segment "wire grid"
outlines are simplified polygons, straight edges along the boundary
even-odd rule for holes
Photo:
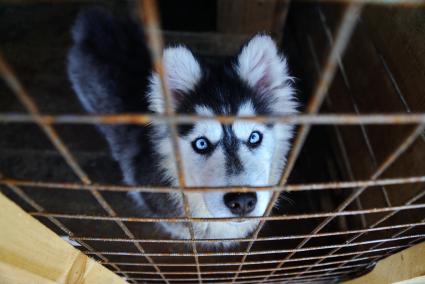
[[[377,260],[424,239],[424,234],[402,235],[410,230],[425,225],[425,218],[420,222],[378,227],[381,223],[401,211],[425,208],[425,204],[415,203],[425,195],[425,188],[400,206],[392,206],[388,199],[385,207],[369,209],[345,210],[368,188],[381,186],[382,194],[386,193],[385,186],[425,182],[425,176],[390,178],[379,178],[424,132],[425,114],[392,114],[362,115],[358,113],[342,115],[319,115],[318,113],[338,68],[344,75],[344,68],[341,58],[355,28],[364,3],[373,1],[348,1],[334,40],[324,20],[323,24],[328,36],[331,51],[321,72],[314,47],[310,45],[319,76],[319,80],[304,115],[276,117],[219,117],[213,118],[223,123],[231,123],[237,118],[264,122],[277,121],[301,125],[286,167],[278,186],[255,188],[242,187],[220,188],[186,188],[182,171],[181,160],[176,142],[176,124],[212,118],[176,115],[170,107],[168,90],[164,83],[163,70],[160,58],[162,47],[155,0],[146,0],[139,3],[139,13],[144,12],[142,20],[146,26],[154,31],[147,39],[150,44],[153,61],[161,79],[167,110],[165,115],[130,115],[122,114],[105,116],[75,115],[50,116],[41,114],[36,105],[3,58],[0,56],[0,70],[6,82],[26,109],[30,115],[14,114],[0,114],[0,122],[34,122],[39,126],[81,182],[75,183],[44,182],[3,177],[0,182],[8,187],[33,208],[32,215],[46,217],[72,239],[81,244],[86,249],[85,254],[98,256],[103,264],[108,265],[130,282],[169,282],[200,283],[204,281],[218,283],[301,283],[342,280],[356,272],[363,271]],[[167,122],[172,130],[173,145],[179,176],[179,186],[175,188],[93,184],[51,124],[66,123],[146,124],[152,121]],[[374,163],[376,169],[368,179],[339,182],[288,185],[287,182],[312,124],[333,124],[338,137],[339,125],[358,124],[362,127],[368,124],[413,124],[417,125],[381,164]],[[274,194],[264,216],[237,218],[192,218],[185,192],[207,191],[226,191],[224,192],[272,190]],[[181,192],[185,205],[185,216],[169,218],[131,218],[119,216],[102,195],[101,191],[116,191]],[[260,224],[253,234],[248,238],[228,239],[247,243],[246,250],[235,252],[197,252],[197,244],[214,242],[218,240],[196,239],[193,233],[192,222],[205,222],[241,221],[249,219],[260,220]],[[331,189],[355,189],[333,212],[285,215],[271,215],[271,211],[280,191],[307,191]],[[48,213],[22,190],[21,186],[37,189],[48,188],[89,191],[109,216]],[[132,222],[183,222],[188,224],[191,238],[186,240],[150,239],[137,239],[126,224]],[[128,238],[95,238],[87,236],[76,236],[57,219],[95,220],[115,222]],[[267,237],[259,236],[266,221],[315,219],[323,220],[308,234]],[[320,232],[338,216],[374,214],[388,212],[377,221],[363,229],[331,232]],[[140,243],[189,243],[192,248],[192,253],[147,253]],[[139,252],[111,251],[96,251],[85,241],[129,243],[133,244]],[[281,240],[302,240],[292,249],[268,250],[252,250],[254,243]],[[304,247],[311,239],[339,235],[353,236],[344,244]],[[399,230],[389,238],[354,242],[366,233],[386,230]],[[198,258],[208,256],[242,256],[240,261],[222,261],[218,263],[201,263]],[[154,261],[153,257],[194,257],[194,263],[163,263]],[[112,255],[140,256],[146,258],[147,262],[114,262],[107,258]],[[155,272],[126,270],[119,266],[146,266],[154,268]],[[352,252],[340,252],[343,248],[367,245],[374,244],[369,249]],[[179,271],[164,271],[163,267],[186,267],[196,267],[195,272]],[[277,259],[250,261],[246,258],[256,255],[276,255]],[[200,267],[213,267],[231,266],[236,268],[217,271],[203,271]],[[295,257],[296,253],[323,251],[320,256]],[[274,268],[245,269],[247,265],[275,264]],[[391,1],[387,4],[422,4],[424,1]],[[313,259],[312,265],[286,265]],[[408,244],[383,246],[403,239]],[[340,257],[350,257],[342,261],[323,261]],[[349,165],[348,155],[343,155],[345,163]],[[368,141],[368,134],[363,130],[363,138]],[[168,275],[185,275],[176,279]],[[149,278],[150,274],[161,278]],[[261,273],[255,276],[245,274]],[[374,153],[372,149],[369,154],[373,157]]]

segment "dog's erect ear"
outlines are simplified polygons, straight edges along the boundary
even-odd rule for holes
[[[293,78],[289,76],[286,59],[278,51],[276,44],[270,36],[261,34],[255,36],[245,45],[237,56],[237,60],[235,65],[235,69],[241,79],[245,82],[260,95],[269,95],[274,97],[276,103],[273,107],[276,112],[289,113],[296,111],[296,105],[293,101],[293,91],[290,82]]]
[[[182,46],[171,47],[164,50],[163,58],[163,62],[165,70],[165,74],[166,82],[173,99],[172,103],[175,108],[187,93],[193,91],[202,76],[201,68],[199,63],[190,50]],[[164,100],[162,95],[160,81],[158,75],[154,74],[151,81],[149,96],[150,110],[160,113],[164,112]]]

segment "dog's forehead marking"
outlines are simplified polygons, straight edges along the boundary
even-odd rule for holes
[[[189,136],[192,140],[197,138],[203,136],[207,137],[212,143],[217,143],[221,138],[223,134],[223,130],[220,123],[217,121],[199,121],[194,124],[195,125],[193,130]],[[205,106],[195,106],[195,111],[197,115],[204,116],[210,116],[213,118],[214,114],[213,110]]]
[[[233,123],[233,131],[238,139],[243,140],[247,140],[251,133],[255,130],[256,130],[260,131],[264,129],[264,125],[253,121],[244,121],[238,120]],[[238,116],[252,116],[256,115],[255,109],[252,102],[251,101],[247,101],[240,105],[238,112]]]
[[[212,143],[216,143],[223,138],[224,134],[223,132],[224,130],[221,124],[217,121],[200,121],[196,123],[192,132],[189,136],[190,139],[195,139],[201,136],[207,137]],[[251,121],[246,121],[236,120],[232,126],[233,134],[240,140],[244,141],[248,139],[250,135],[254,130],[262,131],[266,128],[263,124]],[[256,115],[256,112],[252,102],[250,101],[246,101],[240,105],[237,114],[239,116],[252,116]],[[212,109],[206,106],[199,106],[195,106],[195,111],[197,115],[213,117],[215,113]]]

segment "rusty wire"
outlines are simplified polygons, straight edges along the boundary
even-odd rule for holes
[[[387,185],[398,185],[420,183],[425,183],[425,176],[414,176],[410,177],[387,178],[372,180],[344,181],[337,181],[321,183],[295,184],[290,184],[282,186],[245,187],[188,187],[182,188],[186,192],[250,192],[267,191],[288,192],[307,191],[337,189],[348,189],[365,186],[372,187]],[[49,182],[26,180],[21,180],[6,178],[0,178],[0,184],[10,184],[27,187],[44,189],[47,188],[53,188],[69,190],[95,190],[102,191],[125,192],[154,192],[159,193],[180,192],[181,188],[176,187],[140,186],[115,185],[111,184],[92,184],[88,185],[80,183],[54,182]]]
[[[24,192],[21,188],[15,185],[11,184],[4,184],[20,198],[31,207],[38,212],[43,212],[46,210],[41,206]],[[48,220],[57,227],[69,237],[73,237],[74,235],[71,230],[68,229],[65,225],[55,218],[49,216]],[[86,249],[92,252],[96,251],[92,247],[82,240],[78,242]],[[94,253],[98,258],[105,262],[109,262],[107,258],[101,254],[97,253]],[[111,265],[115,270],[115,272],[120,271],[119,267],[115,264],[111,263]],[[129,275],[124,274],[126,278]],[[1,172],[0,176],[2,176]]]
[[[305,278],[306,279],[310,279],[313,277],[321,276],[323,272],[324,272],[328,271],[326,269],[323,269],[319,270],[313,271],[310,273],[314,275],[308,275],[310,276]],[[229,277],[212,277],[210,278],[204,278],[204,280],[214,281],[227,280],[226,284],[227,283],[229,283],[228,281],[233,278]],[[241,276],[237,279],[257,279],[255,280],[250,280],[253,281],[257,281],[253,283],[258,283],[258,278],[261,278],[261,275],[253,275],[251,276]],[[280,277],[285,276],[285,280],[293,278],[294,277],[286,277],[289,276],[296,275],[293,273],[280,273],[282,274],[277,274],[276,277]],[[176,281],[196,281],[195,278],[173,278],[169,280]],[[150,281],[154,280],[155,282],[155,278],[138,278],[134,277],[129,279],[138,280],[142,280],[146,281],[146,279],[149,279]],[[345,274],[348,272],[333,272],[328,274],[328,276]],[[361,267],[360,265],[356,265],[355,267],[354,265],[350,267],[345,268],[346,269],[348,268],[349,273],[351,269]],[[365,267],[365,264],[361,266]],[[241,282],[237,282],[235,283],[239,283]]]
[[[410,147],[419,135],[423,132],[424,126],[420,125],[413,130],[404,140],[384,161],[378,168],[371,177],[371,179],[376,179],[395,161]],[[363,187],[356,190],[346,199],[340,205],[335,211],[335,214],[340,213],[357,197],[368,187]],[[313,230],[312,235],[317,234],[321,230],[330,222],[331,222],[336,215],[334,216],[329,216],[322,222]],[[296,248],[302,248],[312,237],[308,237],[301,242]],[[276,267],[278,268],[282,267],[286,260],[292,257],[295,253],[291,253]],[[264,279],[267,280],[268,276]],[[270,274],[273,275],[273,273]]]
[[[154,69],[159,77],[161,86],[162,96],[164,100],[165,114],[169,117],[175,115],[172,96],[167,84],[165,67],[162,60],[163,46],[164,46],[162,37],[160,33],[161,32],[156,0],[138,0],[138,12],[139,18],[143,23],[146,30],[150,31],[147,35],[148,46],[151,53],[151,57],[154,65]],[[168,121],[167,125],[171,133],[171,138],[172,152],[177,173],[178,178],[177,182],[180,190],[184,209],[184,213],[187,218],[191,218],[191,209],[186,195],[183,189],[186,186],[180,150],[178,146],[178,140],[177,125]],[[193,225],[190,221],[187,225],[191,239],[191,245],[195,260],[199,283],[202,283],[202,278],[197,251],[197,247],[195,241],[195,235]]]
[[[235,266],[240,264],[240,262],[232,262],[228,263],[225,263],[200,263],[201,268],[202,267],[227,266]],[[189,263],[155,263],[159,266],[172,267],[192,267],[196,264]],[[150,263],[143,263],[121,262],[113,262],[115,263],[102,262],[102,264],[113,264],[123,266],[150,266]],[[347,260],[347,262],[356,262],[360,261],[373,259],[380,258],[385,256],[385,254],[381,254],[375,256],[358,258],[354,259]],[[297,269],[310,267],[312,265],[301,265],[287,266],[282,268],[281,270],[293,270]],[[246,262],[245,264],[249,265],[258,264],[264,264],[277,263],[277,260],[271,260],[269,261],[256,261]],[[325,266],[337,264],[342,263],[339,261],[331,261],[329,262],[321,263],[315,266]]]
[[[203,275],[207,275],[228,274],[232,274],[238,272],[235,270],[225,270],[223,271],[206,271],[202,272]],[[121,270],[120,273],[125,273],[130,275],[139,274],[152,275],[156,275],[156,273],[154,272],[139,271],[125,270]],[[166,275],[196,275],[197,273],[196,271],[192,272],[188,271],[181,271],[177,272],[171,271],[169,272],[163,272],[165,276]],[[274,269],[272,268],[265,268],[263,269],[249,269],[241,271],[240,273],[245,273],[266,272],[271,271]],[[333,269],[338,269],[334,267],[330,267],[332,268],[323,268],[319,270],[321,271],[329,271]],[[350,267],[350,268],[354,267],[363,266],[366,264],[356,264],[351,266]],[[289,272],[291,273],[286,275],[296,275],[300,272]],[[314,270],[314,272],[317,272],[318,270]],[[347,268],[347,265],[343,267]],[[231,279],[233,278],[229,278],[227,279]],[[280,269],[283,270],[285,269]]]
[[[371,247],[371,249],[375,249],[389,241],[396,238],[405,233],[415,227],[413,226],[408,226],[400,230],[391,236],[387,241],[383,241],[382,243],[378,243]],[[392,216],[397,212],[391,212],[391,213],[384,216],[371,225],[370,228],[371,229],[375,228],[378,225],[382,223],[386,220]],[[411,204],[415,202],[419,199],[425,196],[425,189],[420,192],[420,193],[416,195],[405,203],[406,204]],[[347,243],[350,243],[364,235],[364,234],[368,232],[360,232],[348,240],[347,239]],[[355,259],[355,258],[363,255],[363,253],[359,253],[359,254],[350,259],[349,259],[345,261],[341,261],[340,265],[337,267],[342,267],[342,266],[350,261]],[[329,253],[329,255],[331,255],[339,250],[339,249],[336,248]],[[318,264],[322,261],[319,259],[318,261],[313,264]],[[419,240],[423,237],[418,237]]]
[[[217,115],[213,117],[196,115],[182,114],[174,114],[168,115],[139,113],[141,114],[105,114],[101,115],[83,114],[71,114],[53,115],[39,114],[37,119],[27,114],[15,113],[0,113],[0,122],[11,123],[33,123],[38,121],[46,125],[57,124],[107,124],[109,125],[122,124],[147,125],[153,122],[163,123],[178,124],[192,123],[200,121],[217,121],[223,124],[230,124],[236,121],[252,121],[265,124],[270,123],[281,123],[293,125],[352,125],[365,124],[387,125],[385,124],[395,125],[414,124],[425,123],[425,114],[421,113],[396,113],[386,114],[382,113],[364,114],[353,114],[349,113],[333,114],[310,114],[257,116]]]
[[[313,93],[312,97],[308,104],[305,112],[309,114],[314,114],[318,113],[320,107],[325,97],[336,72],[336,66],[339,59],[342,55],[351,37],[351,35],[357,23],[358,17],[362,9],[362,4],[356,3],[350,3],[344,10],[342,19],[338,27],[335,44],[331,48],[320,78]],[[289,155],[288,160],[283,173],[278,184],[281,186],[285,185],[291,173],[306,138],[311,127],[303,124],[299,130]],[[275,191],[272,197],[263,216],[269,216],[279,196]],[[265,223],[265,221],[261,221],[258,227],[253,234],[254,238],[257,238]],[[247,248],[246,253],[242,258],[242,262],[245,261],[254,243],[255,242],[250,242]],[[239,273],[236,273],[232,283],[234,283],[238,277]],[[239,266],[239,270],[242,270],[243,264]]]
[[[414,235],[395,238],[375,240],[353,243],[347,243],[335,245],[328,245],[308,247],[293,249],[267,250],[250,251],[248,255],[261,255],[276,254],[293,253],[311,251],[323,250],[336,248],[361,246],[362,245],[383,242],[396,241],[401,240],[421,238],[425,236],[425,235],[419,234],[418,235]],[[92,254],[99,253],[103,255],[109,255],[132,256],[141,256],[160,257],[164,256],[177,257],[187,257],[194,256],[194,253],[139,253],[135,252],[113,251],[93,251],[87,251],[86,254]],[[198,256],[206,257],[209,256],[236,256],[245,255],[245,252],[241,251],[237,252],[197,252]],[[272,269],[276,271],[276,268]],[[281,268],[279,266],[278,270]]]
[[[66,162],[76,176],[80,179],[83,184],[91,184],[91,181],[88,176],[80,166],[77,161],[52,126],[44,124],[38,119],[40,112],[36,104],[20,82],[1,54],[0,55],[0,73],[6,83],[25,108],[35,120],[37,124]],[[117,216],[116,212],[113,209],[97,190],[93,189],[90,192],[103,209],[111,216]],[[134,236],[124,223],[120,221],[116,221],[116,223],[129,238],[134,238]],[[139,243],[133,242],[134,246],[143,254],[144,250]],[[156,270],[161,276],[161,272],[157,266],[154,266]],[[154,263],[152,259],[146,257],[148,261]],[[168,282],[163,275],[162,277],[167,284]]]
[[[360,232],[346,241],[346,243],[351,243],[379,225],[400,211],[396,210],[385,215],[369,226],[362,232]],[[398,95],[406,108],[406,104],[402,94],[398,88],[396,80],[383,59],[381,59],[387,75],[390,79]],[[349,93],[354,107],[357,113],[359,113],[358,109],[350,90],[350,84],[347,76],[345,73],[345,68],[341,59],[338,64],[344,79],[344,82]],[[323,28],[326,32],[329,45],[333,45],[333,37],[324,15],[320,7],[318,8]],[[368,147],[369,153],[375,167],[377,167],[376,156],[370,144],[368,135],[363,125],[361,125],[364,138]],[[424,196],[425,196],[425,190],[423,190],[417,194],[405,203],[404,205],[412,204]],[[381,187],[387,206],[391,206],[385,187]],[[311,43],[311,51],[313,59],[318,66],[317,55],[315,50]],[[402,234],[399,232],[405,232],[413,228],[408,226],[392,236],[396,237]],[[340,248],[336,248],[327,255],[332,255],[340,250]],[[299,277],[312,268],[307,268],[305,271],[301,271],[297,277]],[[316,265],[321,263],[325,258],[317,260],[314,264]],[[345,163],[349,164],[348,158],[344,155]],[[373,245],[371,249],[373,249],[384,243]],[[343,261],[338,267],[343,266],[345,262]],[[361,256],[361,253],[351,259]],[[411,111],[407,105],[407,112]],[[423,137],[424,133],[423,132],[419,134]]]
[[[379,231],[384,231],[405,228],[410,228],[417,227],[425,225],[425,220],[421,222],[405,224],[377,227],[376,226],[365,229],[351,230],[331,232],[319,233],[311,237],[315,238],[344,235],[365,233]],[[124,238],[115,238],[93,237],[80,237],[76,236],[69,239],[76,240],[90,241],[111,242],[132,242],[132,240]],[[259,237],[255,239],[257,242],[266,241],[289,240],[296,239],[302,239],[310,236],[311,235],[306,235],[290,235],[286,236],[264,237]],[[222,241],[235,242],[249,242],[255,240],[252,238],[230,238],[226,239],[196,239],[195,242],[200,243],[214,243]],[[134,239],[134,241],[150,243],[187,243],[192,240],[186,239]],[[395,210],[389,214],[394,214],[398,212]]]
[[[360,0],[355,2],[347,0],[327,0],[322,2],[350,2],[347,8],[321,77],[305,115],[270,117],[241,117],[229,116],[205,117],[174,114],[161,60],[162,42],[155,0],[140,0],[144,13],[142,19],[146,26],[155,31],[147,33],[156,69],[159,74],[166,105],[166,115],[130,114],[104,115],[44,115],[39,112],[37,106],[22,86],[2,57],[0,57],[0,71],[7,83],[30,114],[0,113],[0,122],[27,123],[36,123],[43,131],[73,171],[80,179],[82,183],[54,183],[50,182],[17,180],[0,176],[0,184],[4,184],[34,209],[33,216],[45,217],[87,249],[86,254],[99,256],[103,264],[111,265],[117,273],[123,274],[129,281],[159,281],[167,283],[171,281],[191,281],[195,282],[231,280],[232,283],[258,283],[261,278],[263,283],[301,283],[317,280],[332,280],[339,279],[369,264],[345,264],[367,260],[377,260],[397,250],[407,247],[408,245],[379,248],[377,247],[392,241],[414,239],[410,243],[425,237],[421,234],[405,236],[400,236],[413,228],[425,225],[425,218],[422,222],[380,227],[377,226],[401,210],[425,208],[425,204],[413,204],[424,195],[424,190],[401,206],[389,206],[378,208],[344,211],[347,206],[367,188],[373,186],[395,185],[425,182],[424,176],[377,179],[423,132],[425,123],[425,114],[333,114],[321,115],[317,114],[336,71],[336,65],[348,42],[363,4],[384,4],[379,0]],[[196,122],[200,120],[217,120],[227,125],[237,120],[254,120],[260,122],[277,122],[302,125],[279,186],[254,188],[246,187],[216,188],[186,188],[177,143],[176,127],[178,123]],[[177,187],[147,187],[93,184],[87,175],[53,128],[52,124],[147,124],[152,122],[167,123],[171,130],[172,142],[179,180]],[[389,124],[393,125],[412,124],[418,125],[389,157],[382,163],[368,180],[291,185],[285,185],[311,126],[318,124],[341,125]],[[239,192],[260,191],[273,190],[274,196],[263,216],[239,218],[193,218],[184,192],[214,191]],[[181,192],[185,210],[185,218],[139,218],[118,216],[98,191],[112,191]],[[270,216],[272,206],[279,192],[288,191],[338,189],[357,188],[334,212],[292,215]],[[26,194],[19,186],[35,188],[54,188],[72,190],[89,190],[109,216],[96,216],[48,213]],[[260,224],[251,238],[224,239],[228,241],[249,242],[247,249],[241,252],[215,252],[199,253],[195,244],[222,241],[213,239],[195,239],[192,222],[223,222],[244,220],[261,220]],[[177,240],[136,239],[124,222],[182,222],[188,224],[191,239]],[[129,238],[112,238],[76,236],[59,221],[60,218],[83,219],[116,222]],[[326,218],[311,234],[268,237],[257,237],[266,221],[311,219],[312,218]],[[373,224],[364,229],[319,233],[333,218],[340,216],[372,214],[372,213],[390,212]],[[188,243],[192,244],[192,253],[146,253],[139,243],[143,242]],[[117,242],[132,242],[140,252],[100,252],[87,245],[84,241]],[[294,249],[255,251],[251,250],[253,244],[258,241],[271,241],[297,239],[304,240]],[[303,247],[311,238],[356,234],[343,244],[309,247]],[[152,256],[194,256],[195,264],[163,263],[154,263]],[[367,232],[402,229],[387,239],[377,239],[361,242],[353,242]],[[243,256],[240,262],[200,263],[197,257],[206,256],[233,256]],[[141,263],[110,262],[104,255],[144,256],[149,262]],[[290,253],[282,260],[246,261],[248,255],[281,254]],[[196,266],[197,272],[163,272],[158,268],[162,266]],[[322,250],[333,249],[330,253],[320,256],[291,258],[297,252]],[[147,266],[154,267],[156,272],[127,271],[120,269],[118,265]],[[336,254],[341,249],[366,244],[375,244],[370,250]],[[384,1],[388,5],[400,5],[411,6],[424,5],[425,1],[407,0]],[[211,271],[201,272],[200,266],[237,266],[237,270]],[[257,264],[278,264],[275,268],[243,269],[245,265]],[[283,266],[284,263],[301,261],[317,259],[316,263],[305,265]],[[159,275],[159,279],[145,278],[133,278],[129,276],[134,274]],[[352,258],[340,261],[322,262],[326,259],[352,255]],[[191,275],[196,274],[198,278],[169,278],[164,275]],[[272,272],[268,275],[240,276],[239,273]],[[235,274],[234,276],[202,278],[202,275]],[[292,270],[305,269],[300,272],[275,273],[279,271]],[[359,257],[374,252],[385,253],[367,257]],[[337,265],[333,267],[313,269],[319,267]],[[18,2],[43,2],[34,0]],[[338,272],[334,270],[350,270]]]
[[[364,4],[378,5],[387,6],[394,6],[411,8],[415,8],[420,7],[425,5],[425,0],[295,0],[298,2],[312,2],[312,3],[316,2],[328,4],[334,3],[337,4],[344,4],[349,3],[356,2]],[[1,0],[0,3],[11,4],[34,4],[51,3],[51,0]],[[73,2],[76,0],[55,0],[59,3],[66,3]],[[80,2],[91,2],[91,0],[80,0]],[[282,0],[285,2],[289,2],[292,0]]]
[[[396,160],[411,146],[418,136],[419,136],[423,133],[425,124],[424,126],[423,124],[416,127],[404,140],[385,160],[378,168],[371,177],[371,179],[376,179]],[[367,188],[367,187],[362,187],[352,193],[334,212],[341,212]],[[333,220],[334,216],[330,216],[322,222],[312,231],[312,235],[317,233],[324,228],[327,224]],[[282,261],[276,268],[280,268],[284,264],[287,259],[291,258],[295,254],[291,253],[286,257]],[[296,248],[301,248],[312,238],[310,237],[303,240]],[[339,57],[336,57],[333,63],[335,70],[339,60]],[[337,35],[333,47],[338,43],[338,33]],[[267,280],[269,276],[273,275],[273,272],[262,280]],[[290,175],[287,175],[285,179],[285,174],[284,172],[284,180]],[[286,168],[285,172],[287,172]]]
[[[330,255],[326,255],[326,258],[337,258],[341,257],[357,255],[357,254],[362,253],[362,255],[367,254],[378,252],[383,252],[386,254],[380,254],[375,257],[380,257],[388,255],[388,252],[403,249],[409,246],[407,245],[398,246],[394,246],[376,249],[369,249],[365,251],[361,251],[361,250],[354,252],[343,253]],[[151,265],[146,263],[128,262],[103,262],[103,264],[127,265],[142,266]],[[310,257],[303,257],[288,259],[287,263],[288,262],[293,262],[313,260],[325,257],[323,256],[312,256]],[[245,262],[246,265],[259,264],[279,263],[281,260],[274,260],[272,261],[249,261]],[[213,265],[212,263],[201,263],[200,266],[213,266],[222,265],[238,265],[242,262],[224,262],[222,263]],[[173,265],[169,263],[160,263],[159,266],[185,266],[185,264],[175,264]]]
[[[324,217],[333,218],[339,216],[344,216],[379,213],[392,211],[411,210],[416,209],[425,208],[425,203],[414,204],[399,206],[376,208],[359,210],[348,210],[350,211],[337,210],[334,212],[312,213],[287,215],[259,216],[233,217],[166,217],[133,217],[111,216],[83,215],[85,214],[66,214],[46,212],[29,212],[29,215],[41,217],[51,217],[67,219],[86,220],[111,221],[116,221],[138,223],[156,223],[160,222],[177,223],[185,223],[192,222],[196,223],[207,222],[237,222],[258,220],[263,221],[272,221],[295,220],[309,219],[326,218]],[[359,190],[354,194],[359,194],[363,191]],[[254,238],[255,241],[258,238]]]

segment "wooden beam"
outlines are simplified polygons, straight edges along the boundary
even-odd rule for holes
[[[186,44],[186,45],[198,54],[209,56],[227,56],[234,55],[248,39],[250,35],[231,34],[204,32],[182,32],[164,31],[163,34],[166,45]]]
[[[424,283],[424,277],[419,276],[425,276],[425,242],[414,246],[381,260],[370,273],[356,279],[344,282],[346,284],[386,284],[404,281],[400,283]]]
[[[224,33],[252,35],[252,34],[260,32],[269,32],[275,37],[280,38],[283,30],[289,6],[289,0],[218,0],[217,5],[217,28],[219,32]]]
[[[81,284],[85,283],[102,284],[106,283],[115,284],[123,284],[127,283],[126,281],[70,245],[34,218],[29,215],[2,194],[0,194],[0,283],[4,284],[35,283],[77,283]]]

